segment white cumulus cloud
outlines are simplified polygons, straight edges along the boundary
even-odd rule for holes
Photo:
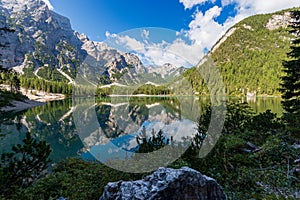
[[[142,30],[141,32],[142,40],[138,40],[132,36],[126,35],[121,35],[106,33],[107,38],[106,42],[112,47],[124,52],[132,52],[138,55],[142,62],[146,65],[162,66],[167,63],[170,63],[179,67],[182,66],[191,66],[196,65],[203,56],[203,51],[201,46],[195,43],[189,44],[185,41],[179,37],[171,42],[166,42],[164,39],[160,42],[154,42],[149,39],[150,34],[156,31],[160,33],[161,29],[156,30],[152,28],[151,32],[147,30]],[[136,29],[133,31],[141,31]],[[176,33],[173,34],[176,35]]]
[[[143,30],[142,35],[143,38],[145,39],[149,39],[149,31],[147,30]]]
[[[244,14],[241,12],[246,12],[249,14],[255,14],[268,13],[293,7],[299,7],[300,5],[300,1],[298,0],[263,0],[265,1],[259,0],[250,0],[252,1],[246,0],[222,0],[222,5],[225,6],[230,4],[237,3],[238,7],[237,6],[239,14]]]
[[[187,63],[187,62],[191,64],[192,65],[196,65],[204,55],[204,54],[202,46],[195,42],[188,44],[184,41],[181,39],[177,39],[170,44],[166,48],[168,52],[176,52],[176,55],[181,56],[182,59]],[[179,65],[176,66],[187,66],[183,64]]]
[[[138,40],[127,35],[124,35],[112,34],[108,32],[106,32],[107,41],[110,46],[117,49],[121,51],[128,52],[133,50],[143,52],[145,52],[145,45],[143,42],[139,41]]]
[[[192,8],[196,5],[201,4],[209,0],[179,0],[179,2],[183,4],[185,8],[186,9],[190,9]]]
[[[263,0],[265,1],[257,0],[250,0],[252,1],[246,0],[222,0],[222,6],[226,6],[232,4],[236,4],[236,7],[237,15],[233,18],[231,20],[233,24],[238,22],[247,17],[257,14],[262,14],[275,12],[281,10],[290,8],[295,7],[300,7],[300,1],[298,0]]]
[[[188,29],[187,34],[191,40],[202,46],[202,48],[208,48],[212,46],[219,37],[223,34],[225,30],[224,26],[220,25],[213,19],[219,16],[222,10],[223,9],[217,6],[214,6],[214,7],[208,10],[204,13],[200,12],[202,11],[197,11],[194,15],[194,20],[190,22],[189,27],[189,31]]]

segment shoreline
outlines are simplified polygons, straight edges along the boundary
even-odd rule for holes
[[[0,111],[5,112],[18,112],[32,108],[46,104],[46,102],[41,102],[33,100],[26,100],[22,101],[12,100],[14,101],[10,102],[12,105],[2,107],[1,109],[0,107]]]
[[[46,104],[47,102],[59,100],[63,100],[67,97],[64,94],[48,93],[42,91],[30,90],[26,90],[23,88],[21,88],[20,91],[23,95],[27,97],[29,99],[25,99],[22,101],[17,100],[13,100],[9,103],[12,105],[8,105],[0,108],[0,111],[5,112],[19,112],[28,109]],[[7,90],[9,90],[9,86],[7,85],[0,85],[0,88]]]
[[[212,97],[210,96],[219,97],[226,97],[243,98],[254,98],[252,99],[259,98],[281,98],[281,96],[279,95],[259,95],[251,97],[247,96],[239,96],[227,95],[223,96],[207,95],[149,95],[143,94],[129,95],[115,94],[111,94],[113,95],[108,95],[105,97]],[[96,97],[98,97],[97,95]]]

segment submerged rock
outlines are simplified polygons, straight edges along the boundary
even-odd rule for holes
[[[186,199],[201,200],[221,200],[226,199],[226,196],[220,185],[213,179],[204,175],[197,171],[187,167],[184,167],[178,170],[167,168],[160,168],[152,174],[148,176],[141,180],[133,181],[121,181],[117,182],[109,183],[105,186],[104,192],[100,198],[100,200],[137,200],[152,199],[150,200],[159,199],[163,200],[167,199],[182,200]]]

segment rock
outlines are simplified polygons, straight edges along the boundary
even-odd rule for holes
[[[274,30],[278,29],[282,27],[282,28],[286,28],[289,24],[291,20],[291,17],[290,12],[287,12],[282,15],[273,15],[269,20],[266,26],[269,30]]]
[[[165,200],[166,199],[175,199],[182,200],[186,199],[201,200],[219,200],[226,199],[226,196],[220,185],[213,179],[203,175],[199,172],[187,167],[184,167],[178,170],[167,168],[160,168],[152,174],[148,176],[141,180],[133,181],[121,181],[117,182],[109,183],[105,186],[104,192],[100,198],[100,200],[119,200],[148,199],[152,200],[157,199]]]
[[[56,200],[69,200],[67,198],[61,197]]]

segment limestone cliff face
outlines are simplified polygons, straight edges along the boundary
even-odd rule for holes
[[[74,33],[71,27],[70,21],[66,18],[48,9],[47,5],[42,0],[3,0],[0,5],[1,17],[0,26],[12,29],[15,32],[2,35],[0,42],[9,44],[7,48],[3,48],[2,52],[2,60],[4,67],[10,68],[15,67],[19,72],[23,71],[24,67],[30,67],[24,62],[26,58],[31,60],[35,68],[47,65],[58,68],[65,65],[69,68],[75,68],[77,63],[83,60],[87,53],[81,49],[82,43]]]
[[[181,69],[177,71],[173,66],[169,64],[156,68],[151,68],[147,69],[136,55],[129,53],[119,51],[110,47],[105,43],[92,41],[85,35],[77,32],[72,29],[69,19],[56,13],[48,8],[44,1],[40,0],[2,0],[0,3],[0,28],[6,28],[14,31],[11,32],[0,31],[0,44],[7,44],[5,48],[1,48],[1,64],[7,68],[12,68],[21,73],[31,71],[34,75],[38,75],[39,68],[49,68],[53,71],[57,70],[57,74],[64,75],[71,83],[70,78],[76,79],[76,72],[82,68],[85,76],[91,75],[98,81],[104,77],[108,83],[115,82],[123,78],[123,83],[144,83],[153,78],[159,80],[166,78],[172,72],[172,77],[180,75],[183,70]],[[148,76],[143,76],[146,74],[151,74]]]

